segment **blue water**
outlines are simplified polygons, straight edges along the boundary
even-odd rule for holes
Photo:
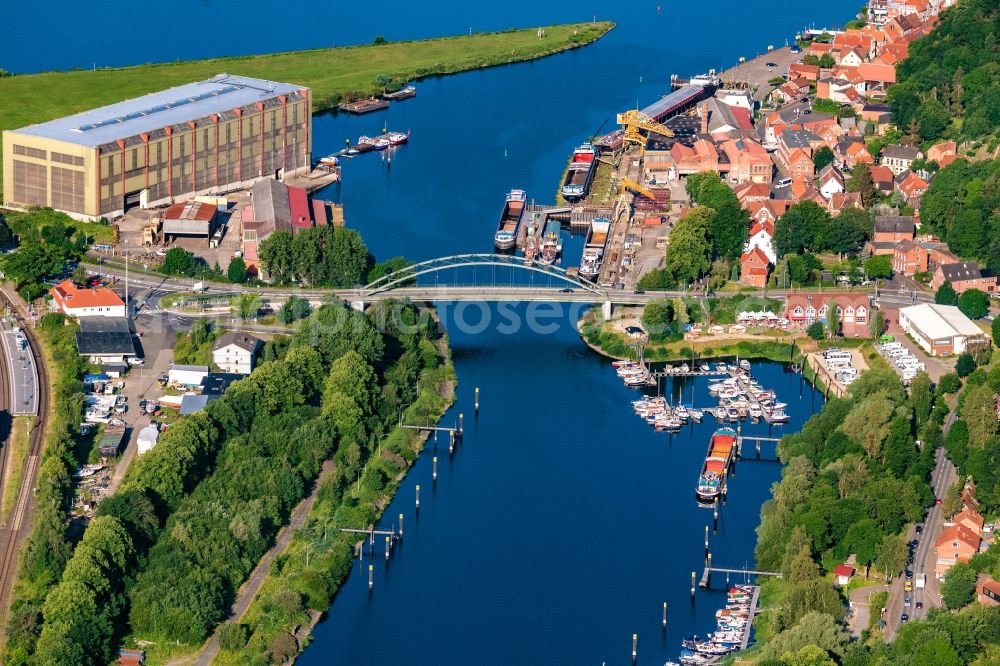
[[[431,490],[431,455],[421,456],[386,513],[387,522],[407,514],[406,537],[388,567],[376,556],[375,593],[368,596],[366,575],[351,575],[301,660],[305,664],[628,664],[632,633],[639,633],[639,662],[654,665],[676,656],[681,637],[710,630],[723,592],[699,592],[693,606],[689,594],[690,572],[702,568],[704,527],[712,524],[711,513],[695,505],[693,488],[714,423],[693,426],[675,437],[655,434],[630,412],[635,393],[623,387],[606,362],[587,350],[575,333],[576,312],[550,318],[547,332],[508,325],[490,305],[485,326],[472,326],[483,313],[451,306],[442,310],[455,350],[460,398],[443,422],[466,415],[467,439],[450,462],[442,441],[438,485]],[[413,132],[410,144],[395,151],[391,165],[370,154],[344,164],[344,185],[327,188],[321,196],[345,202],[348,226],[359,229],[378,258],[400,255],[416,260],[458,253],[488,251],[503,194],[518,186],[539,202],[551,202],[569,152],[623,109],[647,104],[666,91],[670,74],[688,75],[725,67],[791,38],[804,24],[833,25],[849,19],[858,3],[838,0],[817,5],[779,0],[761,5],[731,0],[621,3],[513,0],[503,3],[433,2],[277,4],[258,0],[235,3],[206,0],[142,1],[108,0],[99,7],[61,0],[46,4],[16,3],[6,9],[0,67],[17,72],[127,64],[369,42],[376,34],[395,39],[576,21],[611,18],[619,27],[595,45],[539,61],[423,81],[416,98],[369,116],[324,115],[314,119],[316,157],[341,149],[345,139],[388,129]],[[711,547],[716,565],[739,566],[752,560],[759,509],[780,472],[776,464],[741,464]],[[789,405],[792,422],[775,432],[794,431],[821,405],[818,395],[776,365],[761,365],[755,373]],[[577,263],[580,239],[567,240],[565,265]],[[472,416],[472,390],[482,388],[483,407],[478,420]],[[421,514],[414,517],[414,485],[423,485]],[[694,402],[705,403],[705,380],[695,381]],[[660,626],[663,601],[670,603],[667,633]],[[512,312],[523,319],[528,306],[517,306]]]
[[[405,513],[406,536],[387,566],[380,542],[376,550],[373,595],[367,590],[367,557],[355,567],[299,664],[372,664],[469,665],[629,663],[632,633],[639,634],[639,663],[651,665],[677,656],[681,638],[713,629],[715,611],[724,604],[724,577],[714,578],[719,590],[698,593],[692,605],[689,589],[691,571],[702,572],[705,526],[712,527],[712,511],[696,504],[694,487],[711,433],[718,426],[710,416],[673,437],[655,432],[632,413],[630,403],[638,393],[623,386],[608,363],[584,348],[567,320],[554,334],[500,333],[495,326],[479,334],[462,333],[479,315],[445,309],[460,383],[457,403],[442,421],[450,425],[465,413],[466,439],[450,461],[445,438],[438,443],[439,476],[436,488],[432,482],[433,441],[409,474],[385,515],[387,525]],[[759,509],[781,472],[775,463],[740,463],[710,549],[716,566],[741,567],[752,560]],[[754,374],[789,404],[790,424],[773,427],[771,435],[794,431],[821,405],[821,396],[777,364],[757,364]],[[709,404],[706,378],[694,379],[694,404]],[[663,388],[691,403],[691,382]],[[482,388],[479,419],[472,416],[474,387]],[[768,436],[768,425],[748,425],[743,432]],[[661,631],[662,602],[668,601],[668,630]],[[421,484],[421,511],[415,516],[415,485]],[[489,309],[492,323],[500,321],[496,309]],[[762,455],[773,455],[772,445],[766,444]],[[525,307],[513,310],[524,321]]]

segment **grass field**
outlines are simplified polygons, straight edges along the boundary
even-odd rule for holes
[[[608,22],[546,26],[544,38],[539,38],[535,28],[412,41],[188,61],[127,67],[20,75],[0,79],[0,129],[11,129],[45,121],[197,80],[202,80],[223,72],[299,84],[312,89],[314,110],[319,111],[333,107],[342,100],[354,99],[382,92],[382,83],[389,79],[398,84],[428,76],[451,73],[531,59],[590,43],[607,33],[615,24]]]
[[[4,492],[0,502],[0,525],[6,526],[8,519],[16,501],[20,488],[20,482],[29,448],[29,434],[35,418],[27,415],[13,418],[12,430],[10,440],[10,449],[7,453],[8,458],[5,471]]]

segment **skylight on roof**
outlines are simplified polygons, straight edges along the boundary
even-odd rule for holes
[[[77,131],[86,132],[96,129],[123,123],[169,110],[215,97],[238,90],[241,86],[231,85],[226,85],[191,97],[179,99],[173,102],[156,106],[149,109],[142,110],[119,117],[103,120],[93,123],[86,124],[76,128]]]

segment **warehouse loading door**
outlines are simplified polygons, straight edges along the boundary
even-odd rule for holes
[[[124,201],[124,212],[127,212],[132,209],[139,207],[141,203],[143,190],[138,190],[132,192],[126,193]]]

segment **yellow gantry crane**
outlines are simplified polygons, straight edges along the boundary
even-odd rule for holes
[[[640,150],[640,159],[644,154],[649,133],[655,133],[671,139],[674,135],[670,129],[638,110],[630,110],[617,115],[617,122],[624,129],[623,148],[627,148],[629,144],[638,145]]]

